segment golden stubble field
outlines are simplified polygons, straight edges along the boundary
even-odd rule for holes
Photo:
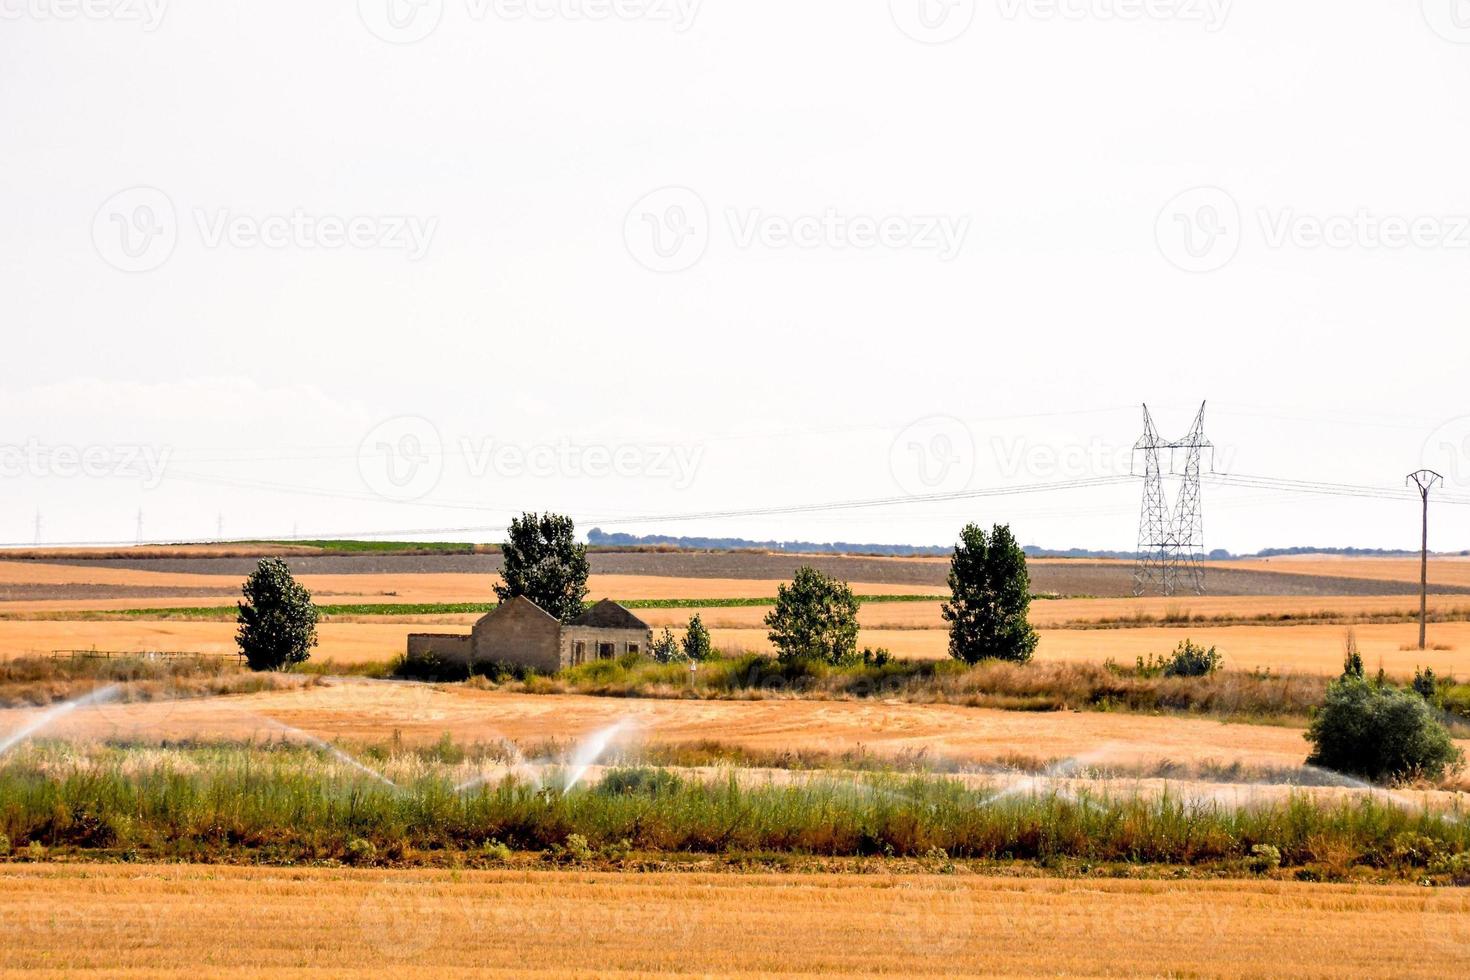
[[[47,730],[48,737],[84,739],[119,737],[155,739],[273,739],[281,736],[280,722],[324,739],[355,743],[382,743],[396,734],[409,744],[431,744],[447,732],[462,744],[510,739],[520,743],[569,742],[621,722],[628,723],[628,741],[686,744],[709,740],[759,751],[867,752],[885,757],[920,753],[933,762],[986,763],[1020,756],[1045,760],[1086,757],[1098,764],[1201,763],[1297,767],[1309,751],[1300,728],[1219,722],[1211,719],[1100,712],[1014,712],[953,705],[871,701],[633,699],[482,691],[462,687],[343,680],[299,689],[191,700],[102,705],[78,710],[57,719]],[[0,709],[0,731],[16,730],[38,714],[37,709]]]
[[[1411,612],[1416,604],[1412,596],[1327,596],[1196,596],[1044,600],[1033,603],[1032,618],[1041,631],[1040,659],[1100,662],[1110,657],[1129,664],[1137,656],[1164,655],[1184,638],[1219,647],[1230,667],[1334,674],[1341,668],[1345,625],[1174,625],[1081,631],[1064,626],[1137,616],[1305,616],[1368,617]],[[196,591],[234,586],[227,576],[23,562],[0,562],[0,586],[143,588],[149,593],[143,597],[37,598],[0,601],[0,657],[74,650],[228,654],[234,650],[234,628],[229,622],[187,622],[153,618],[110,622],[64,617],[67,612],[113,612],[123,609],[230,605],[231,597],[197,595]],[[491,575],[406,572],[301,576],[320,601],[342,604],[482,602],[491,599]],[[1440,648],[1419,653],[1413,623],[1361,624],[1354,628],[1369,667],[1402,677],[1427,664],[1442,674],[1470,674],[1470,623],[1433,624],[1430,643]],[[387,660],[403,652],[409,631],[467,631],[476,616],[358,617],[344,614],[324,624],[316,657],[346,664]],[[883,647],[903,657],[936,658],[947,656],[947,638],[937,602],[866,603],[860,615],[862,646]],[[762,598],[775,595],[779,580],[672,577],[652,575],[593,575],[590,594],[626,599]],[[761,607],[647,610],[638,613],[656,629],[681,627],[696,610],[713,630],[716,645],[729,650],[769,651]],[[1309,557],[1261,561],[1260,567],[1303,574],[1387,579],[1417,576],[1417,563],[1398,559],[1343,559]],[[1436,559],[1432,566],[1435,581],[1470,585],[1470,561]],[[932,594],[941,588],[855,581],[854,592],[867,595]],[[1470,607],[1470,596],[1432,595],[1430,608],[1445,613]]]
[[[1403,887],[1279,883],[1024,879],[967,875],[608,873],[505,870],[456,872],[159,866],[67,866],[36,864],[0,868],[0,920],[6,923],[0,970],[63,977],[88,972],[166,976],[446,975],[534,976],[683,974],[700,976],[865,975],[1012,975],[1292,977],[1381,976],[1441,978],[1470,970],[1470,893]]]

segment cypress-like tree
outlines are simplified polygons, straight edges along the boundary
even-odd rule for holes
[[[972,664],[988,659],[1029,662],[1039,639],[1027,619],[1031,596],[1026,557],[1007,525],[995,525],[988,534],[973,523],[964,528],[952,558],[948,582],[953,598],[941,608],[943,617],[950,625],[949,652],[953,658]]]
[[[278,558],[265,558],[260,561],[243,586],[244,603],[238,603],[237,643],[250,668],[257,671],[280,670],[309,659],[311,649],[319,643],[316,628],[319,616],[310,593],[294,579],[286,562]]]
[[[582,614],[588,591],[587,584],[589,569],[585,546],[575,542],[575,524],[569,516],[528,513],[512,520],[509,530],[509,540],[502,545],[504,565],[501,575],[503,583],[495,586],[495,593],[501,602],[520,596],[528,597],[544,610],[564,623],[568,623]]]

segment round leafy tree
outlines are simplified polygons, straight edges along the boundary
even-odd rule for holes
[[[851,663],[857,658],[856,646],[858,631],[857,615],[859,603],[846,583],[828,576],[809,566],[797,569],[791,584],[779,586],[775,607],[763,620],[770,630],[769,637],[783,662],[814,660],[836,665]]]
[[[1312,720],[1306,737],[1315,747],[1307,763],[1380,781],[1412,776],[1436,779],[1463,762],[1463,755],[1423,698],[1414,693],[1348,675],[1330,684],[1324,704]]]
[[[587,591],[589,568],[585,546],[576,543],[574,521],[568,516],[528,513],[512,520],[507,540],[502,547],[504,566],[501,574],[502,584],[497,584],[494,590],[501,603],[522,595],[565,624],[583,614]]]
[[[988,534],[975,524],[969,524],[961,531],[961,540],[954,550],[948,581],[953,599],[942,606],[942,616],[950,625],[949,652],[953,658],[972,664],[988,659],[1029,662],[1039,639],[1027,619],[1031,596],[1026,557],[1007,526],[996,524]]]
[[[267,558],[260,561],[243,586],[244,603],[238,604],[237,644],[252,671],[279,670],[309,660],[311,648],[317,645],[318,612],[308,591],[294,579],[286,562],[278,558]]]

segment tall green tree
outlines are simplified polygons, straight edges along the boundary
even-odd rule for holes
[[[763,620],[770,630],[769,637],[782,661],[816,660],[835,665],[850,663],[857,658],[856,645],[858,630],[857,615],[859,603],[847,583],[830,577],[809,566],[797,569],[791,585],[779,585],[775,607]]]
[[[260,561],[243,586],[244,603],[238,603],[237,644],[251,669],[257,671],[280,670],[309,659],[311,649],[318,644],[317,629],[318,613],[309,591],[295,580],[286,562],[278,558],[267,558]]]
[[[1039,640],[1027,617],[1031,598],[1029,574],[1025,555],[1007,525],[995,524],[989,534],[973,523],[962,529],[960,542],[954,550],[948,582],[953,598],[941,608],[943,617],[950,625],[949,652],[953,658],[972,664],[988,659],[1029,662]]]
[[[544,610],[566,624],[582,614],[588,591],[587,584],[589,569],[585,546],[575,542],[575,524],[569,516],[528,513],[512,520],[507,541],[502,546],[504,565],[501,575],[503,582],[495,586],[496,597],[502,602],[521,596],[531,599]]]
[[[691,661],[705,661],[711,659],[713,652],[711,637],[699,614],[695,613],[689,620],[682,646],[685,657]]]

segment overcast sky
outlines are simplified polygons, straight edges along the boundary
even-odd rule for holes
[[[46,542],[127,540],[158,539],[379,532],[494,541],[510,513],[549,507],[609,530],[881,542],[947,543],[964,521],[1010,521],[1023,541],[1053,547],[1132,548],[1142,487],[1127,480],[1043,493],[675,521],[672,517],[1125,476],[1146,400],[1166,438],[1183,436],[1202,400],[1217,471],[1386,487],[1431,464],[1470,498],[1470,188],[1470,3],[1465,0],[382,0],[191,2],[156,0],[0,0],[0,326],[7,341],[0,365],[0,543]],[[1418,504],[1218,485],[1204,487],[1206,546],[1239,551],[1292,544],[1416,546]],[[1470,507],[1445,505],[1435,518],[1435,547],[1470,548]]]

